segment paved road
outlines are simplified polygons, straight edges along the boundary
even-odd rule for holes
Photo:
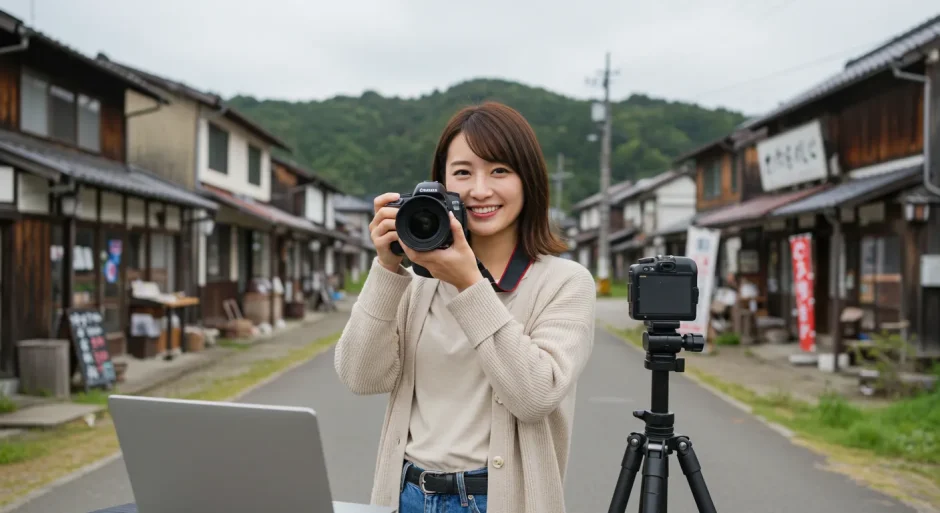
[[[855,513],[913,512],[891,499],[861,487],[842,476],[819,469],[821,458],[792,444],[778,434],[679,375],[672,374],[671,407],[677,414],[677,430],[692,437],[718,511],[737,513],[828,513],[845,510]],[[643,428],[630,412],[649,406],[649,373],[642,367],[643,355],[602,330],[597,330],[595,352],[580,384],[570,472],[566,488],[569,513],[607,512],[629,431]],[[356,397],[340,386],[332,367],[332,352],[328,352],[246,397],[244,401],[313,407],[320,414],[334,500],[368,502],[375,453],[386,397]],[[121,460],[60,488],[15,511],[19,513],[80,513],[133,500]],[[669,497],[670,511],[696,511],[678,463],[673,458]],[[637,511],[638,482],[627,511]]]

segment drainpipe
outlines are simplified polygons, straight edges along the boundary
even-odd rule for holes
[[[28,31],[24,26],[20,25],[19,24],[13,32],[20,35],[20,42],[6,47],[0,47],[0,55],[19,52],[27,50],[29,46],[30,39]]]
[[[927,190],[933,194],[940,195],[940,189],[930,181],[931,159],[930,146],[931,104],[932,82],[929,76],[911,73],[900,70],[897,63],[892,63],[892,69],[894,76],[900,79],[922,83],[924,87],[923,96],[923,154],[924,158],[923,179],[924,185]],[[933,56],[935,51],[931,51],[925,59],[925,63],[935,59]]]

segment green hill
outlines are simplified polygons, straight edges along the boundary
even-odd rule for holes
[[[501,101],[519,110],[535,128],[550,168],[554,169],[557,152],[565,153],[566,168],[576,175],[564,185],[564,204],[569,205],[597,191],[599,178],[599,142],[588,142],[588,135],[595,131],[590,115],[590,102],[566,97],[547,90],[504,80],[475,79],[413,99],[383,96],[369,91],[359,97],[339,96],[323,101],[293,102],[238,96],[230,100],[231,105],[279,135],[296,150],[292,158],[307,165],[351,194],[366,195],[390,191],[408,191],[419,181],[428,178],[432,153],[440,133],[450,116],[462,106],[487,100]],[[673,157],[725,134],[745,118],[739,113],[723,110],[710,110],[691,104],[661,100],[642,95],[634,95],[615,104],[612,143],[612,179],[616,181],[653,175],[667,169]]]

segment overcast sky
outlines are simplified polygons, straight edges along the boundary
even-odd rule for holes
[[[938,0],[583,0],[577,2],[554,0],[478,0],[455,3],[421,0],[0,0],[0,8],[91,56],[101,51],[115,59],[228,96],[241,93],[263,98],[322,99],[341,94],[357,95],[368,88],[386,95],[413,97],[475,77],[508,78],[584,99],[600,92],[584,82],[603,68],[605,51],[611,51],[613,67],[620,72],[611,89],[615,99],[637,92],[663,98],[696,102],[710,107],[723,106],[751,114],[760,113],[839,69],[848,59],[940,12]]]

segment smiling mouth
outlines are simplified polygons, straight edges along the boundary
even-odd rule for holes
[[[469,207],[470,211],[475,214],[489,214],[494,212],[498,210],[502,206],[486,206],[482,207]]]

